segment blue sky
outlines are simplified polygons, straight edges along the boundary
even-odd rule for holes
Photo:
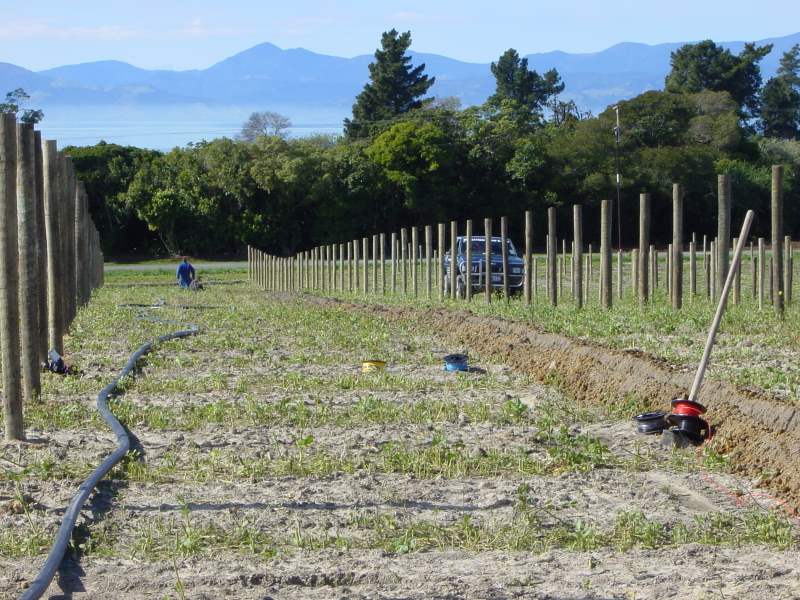
[[[375,0],[293,0],[276,2],[269,0],[33,0],[3,0],[3,18],[0,22],[0,60],[33,69],[101,59],[123,60],[147,68],[203,68],[257,43],[268,41],[285,48],[302,47],[321,53],[349,56],[374,52],[381,31],[394,27],[412,31],[415,51],[438,53],[473,62],[489,62],[510,46],[524,53],[560,50],[571,52],[593,52],[622,41],[653,43],[711,38],[718,41],[753,40],[790,34],[800,30],[800,2],[793,0],[659,0],[619,0],[604,2],[570,0],[481,2],[465,0],[382,2]]]

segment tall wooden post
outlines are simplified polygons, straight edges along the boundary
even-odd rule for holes
[[[492,285],[492,245],[491,241],[492,235],[492,222],[491,218],[484,218],[484,227],[485,267],[484,266],[485,299],[487,304],[491,303]]]
[[[362,238],[363,254],[363,292],[365,296],[369,293],[369,238],[367,237]]]
[[[639,225],[639,245],[638,268],[638,293],[639,303],[642,307],[648,302],[649,294],[649,259],[650,237],[650,194],[643,192],[640,196]]]
[[[457,246],[457,221],[454,220],[450,222],[450,282],[451,298],[457,298],[457,286],[458,264],[458,258],[456,254]]]
[[[445,267],[446,229],[446,223],[437,223],[437,246],[438,250],[437,255],[437,283],[438,297],[441,302],[445,298],[444,290],[444,282],[446,275]]]
[[[618,296],[620,300],[623,298],[624,288],[624,270],[623,272],[624,252],[620,247],[617,252],[618,259],[617,260],[617,274]]]
[[[429,301],[432,297],[432,285],[433,275],[432,270],[433,232],[432,226],[426,224],[425,229],[425,247],[426,281],[426,296]]]
[[[531,289],[532,266],[531,261],[532,257],[533,231],[533,212],[528,209],[525,213],[525,245],[524,268],[524,302],[526,307],[531,305]]]
[[[696,253],[695,241],[690,242],[689,255],[690,253],[689,262],[689,274],[690,296],[690,301],[694,301],[694,297],[697,293],[697,276]]]
[[[782,274],[783,260],[783,165],[773,165],[772,170],[771,209],[772,261],[772,281],[773,306],[777,316],[782,318],[784,310],[784,282]]]
[[[583,305],[583,248],[582,225],[582,205],[573,205],[573,267],[573,292],[576,306],[581,309]]]
[[[792,288],[791,279],[792,271],[791,267],[792,251],[791,236],[787,235],[784,238],[784,244],[783,248],[784,252],[783,271],[784,304],[790,307],[792,300]]]
[[[16,119],[14,115],[9,113],[0,113],[0,358],[2,365],[5,437],[7,441],[20,440],[24,438],[22,391],[20,377],[19,291],[16,182],[17,174],[17,144]]]
[[[404,297],[407,293],[407,282],[408,278],[407,267],[408,237],[407,228],[401,228],[400,235],[400,255],[401,263],[400,261],[401,281],[401,291]]]
[[[39,350],[39,364],[47,358],[48,348],[48,318],[47,295],[47,263],[46,224],[44,210],[44,187],[43,156],[41,132],[35,130],[34,135],[35,183],[35,196],[37,200],[36,204],[37,242],[38,299],[37,303],[39,310],[37,319],[39,334],[38,346]]]
[[[673,232],[672,237],[671,284],[670,288],[672,299],[672,307],[675,309],[681,309],[682,305],[683,287],[683,190],[681,184],[675,183],[673,186]]]
[[[547,247],[548,263],[548,272],[547,276],[548,282],[548,295],[551,306],[557,306],[558,297],[557,290],[557,265],[556,256],[557,248],[556,217],[556,207],[548,207],[548,243]]]
[[[418,249],[419,245],[418,238],[418,230],[417,226],[412,226],[411,231],[411,270],[412,292],[415,299],[418,295],[418,266],[419,260]]]
[[[398,240],[396,232],[391,232],[391,270],[390,274],[391,284],[390,288],[392,295],[395,295],[397,291],[398,252],[397,251]]]
[[[16,135],[17,153],[16,188],[18,239],[18,269],[20,332],[21,346],[22,387],[24,402],[30,402],[36,400],[40,391],[39,336],[38,316],[39,312],[38,271],[37,222],[36,192],[35,181],[35,138],[32,124],[18,124]]]
[[[378,248],[378,234],[373,234],[372,239],[372,290],[373,294],[377,295],[378,289],[378,263],[379,259]]]
[[[718,223],[717,238],[715,246],[717,251],[715,264],[716,268],[716,277],[715,288],[718,294],[722,291],[729,267],[729,257],[731,234],[731,180],[730,175],[724,174],[718,175]]]
[[[465,295],[468,302],[472,300],[473,267],[472,246],[473,224],[472,220],[468,219],[466,222],[465,243],[465,259],[467,270],[465,285]]]
[[[382,295],[386,295],[386,258],[385,254],[386,238],[385,233],[380,233],[379,236],[380,256],[381,272],[381,291]]]
[[[600,250],[601,256],[601,304],[603,308],[607,309],[611,308],[613,300],[612,279],[612,265],[611,222],[611,209],[609,200],[602,200],[601,205],[601,246]]]
[[[500,221],[501,231],[501,255],[503,274],[503,290],[504,298],[508,303],[509,299],[509,271],[508,250],[507,246],[508,244],[507,217],[502,216]]]

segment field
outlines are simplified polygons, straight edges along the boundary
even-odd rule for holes
[[[75,534],[71,554],[50,589],[50,597],[177,598],[673,598],[793,598],[800,595],[796,521],[752,478],[738,474],[724,444],[681,451],[661,448],[657,439],[638,437],[629,418],[638,398],[591,403],[570,393],[555,370],[547,377],[521,368],[513,349],[504,354],[463,328],[431,326],[439,319],[452,324],[462,306],[447,306],[438,318],[426,301],[364,301],[348,294],[340,300],[259,291],[239,269],[209,271],[207,289],[199,293],[182,292],[169,285],[170,271],[109,271],[105,286],[79,316],[65,345],[80,375],[46,377],[44,403],[27,409],[27,443],[0,447],[0,597],[14,598],[32,580],[50,545],[62,511],[81,480],[113,446],[113,438],[93,409],[93,397],[142,341],[177,328],[146,317],[198,323],[199,336],[163,344],[146,360],[112,405],[136,438],[135,449],[96,493]],[[658,308],[638,319],[632,305],[604,315],[598,309],[554,311],[538,303],[530,314],[516,301],[485,308],[475,301],[469,326],[489,338],[498,315],[527,328],[531,322],[545,329],[661,355],[659,336],[674,336],[675,362],[694,360],[710,310],[703,302],[688,310],[690,325]],[[720,365],[726,365],[725,348],[753,338],[756,350],[776,340],[789,353],[791,331],[775,331],[768,315],[748,331],[735,310],[724,334]],[[458,374],[442,372],[443,354],[468,351],[473,370]],[[376,357],[390,363],[384,373],[361,374],[361,361]],[[165,306],[153,310],[124,304],[154,305],[162,298]]]

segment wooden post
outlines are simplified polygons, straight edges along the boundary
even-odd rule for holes
[[[532,298],[535,303],[538,292],[538,260],[535,256],[532,259]]]
[[[583,252],[582,221],[582,205],[573,205],[573,279],[573,292],[576,305],[579,309],[583,307]]]
[[[378,247],[378,235],[373,233],[372,240],[372,291],[375,296],[378,292],[378,262],[379,258]]]
[[[444,297],[444,288],[445,268],[444,263],[446,242],[445,244],[446,227],[446,223],[438,223],[437,226],[438,263],[437,274],[437,282],[438,296],[440,301],[443,301]]]
[[[32,124],[17,124],[16,141],[17,148],[16,177],[16,193],[17,211],[19,309],[21,348],[22,386],[24,402],[36,401],[40,390],[39,338],[38,317],[38,252],[36,234],[38,227],[36,220],[37,210],[36,206],[34,133]],[[80,288],[76,284],[80,272],[76,270],[73,276],[72,284],[76,291]],[[80,213],[76,212],[75,227],[81,217]],[[71,248],[74,258],[78,244]],[[72,201],[79,197],[76,193]]]
[[[353,291],[356,293],[360,291],[361,287],[360,282],[360,270],[361,268],[359,252],[359,241],[355,239],[352,243],[353,249],[353,253],[352,253],[354,264],[354,287]]]
[[[417,226],[412,226],[411,231],[411,270],[412,292],[415,299],[418,295],[418,265],[419,261],[418,248],[418,231]]]
[[[711,278],[710,273],[711,273],[710,268],[707,240],[707,236],[705,233],[703,236],[703,245],[702,249],[703,259],[704,281],[704,288],[707,299],[711,297],[711,286],[710,282]]]
[[[525,213],[525,245],[524,268],[524,302],[526,307],[531,306],[532,284],[532,267],[531,263],[533,247],[533,212],[528,209]]]
[[[485,294],[485,299],[487,304],[491,303],[492,285],[492,245],[491,241],[492,235],[492,220],[489,218],[484,218],[484,239],[485,253],[484,272]]]
[[[638,249],[634,248],[631,252],[631,282],[632,294],[638,297],[639,283],[639,253]]]
[[[612,279],[612,272],[611,213],[610,202],[607,200],[602,200],[601,205],[601,265],[600,269],[601,275],[601,306],[606,309],[611,309],[613,300]]]
[[[0,113],[0,357],[2,365],[5,437],[7,441],[20,440],[24,439],[22,391],[20,377],[19,291],[16,182],[17,172],[17,146],[16,119],[14,115],[9,113]]]
[[[381,291],[382,295],[386,295],[386,258],[385,254],[386,238],[385,233],[380,233],[379,236],[380,256],[381,272]]]
[[[369,238],[367,237],[362,238],[363,256],[363,294],[366,296],[369,292]]]
[[[792,301],[791,268],[791,257],[792,251],[791,236],[787,235],[784,238],[783,282],[784,296],[784,303],[786,306],[790,306]]]
[[[432,266],[433,236],[433,230],[431,225],[425,225],[425,247],[426,269],[426,277],[427,299],[431,301],[432,295],[432,281],[433,277]]]
[[[731,176],[723,173],[718,176],[718,222],[717,239],[715,245],[717,252],[715,258],[716,274],[715,289],[718,294],[722,290],[729,268],[729,257],[731,234]]]
[[[764,290],[764,285],[766,282],[766,275],[765,270],[767,259],[767,253],[763,238],[758,238],[758,309],[764,309],[764,301],[766,298],[766,294]]]
[[[638,291],[639,303],[642,308],[648,302],[649,296],[649,263],[649,258],[648,254],[650,246],[650,194],[643,192],[640,196],[639,225],[639,246],[638,269]]]
[[[556,253],[557,249],[556,214],[556,207],[548,207],[548,245],[547,249],[548,261],[548,272],[547,276],[548,284],[548,292],[550,305],[554,307],[557,306],[558,299],[557,294],[557,270]]]
[[[620,300],[623,298],[624,286],[624,273],[623,268],[624,254],[622,249],[620,248],[617,253],[617,275],[618,297]]]
[[[655,298],[655,293],[659,286],[659,259],[658,252],[654,244],[650,244],[651,270],[651,275],[652,273],[650,294],[651,298]]]
[[[457,298],[457,291],[458,259],[456,252],[457,245],[456,241],[457,235],[457,221],[454,220],[450,222],[450,289],[452,298]]]
[[[510,298],[509,289],[509,273],[508,250],[508,225],[506,216],[501,216],[500,222],[501,230],[501,255],[503,274],[503,293],[505,301],[509,302]]]
[[[37,303],[38,309],[37,319],[38,333],[38,341],[37,345],[39,352],[38,361],[39,365],[47,358],[48,350],[48,318],[47,295],[47,278],[46,225],[44,213],[44,188],[43,155],[41,132],[34,131],[34,178],[36,205],[36,223],[37,227],[36,236],[37,287],[38,295]],[[90,298],[92,286],[88,276],[91,272],[91,268],[88,264],[85,270],[87,277],[87,299]]]
[[[772,284],[773,306],[777,316],[782,318],[784,310],[784,280],[782,275],[783,261],[783,170],[783,165],[773,165],[772,170],[771,203],[771,211],[772,277]]]
[[[473,282],[472,279],[473,275],[472,264],[473,264],[472,249],[473,221],[469,218],[466,222],[465,255],[465,260],[467,267],[467,279],[465,282],[465,295],[468,302],[472,300],[472,286]]]
[[[693,303],[694,297],[697,293],[697,276],[696,253],[695,241],[691,241],[689,249],[689,273],[690,295],[690,299]]]
[[[404,297],[407,293],[407,282],[408,278],[407,267],[408,237],[406,228],[402,228],[400,232],[400,249],[401,261],[400,265],[401,273],[401,291]]]
[[[740,303],[741,291],[741,262],[736,266],[736,270],[734,274],[733,287],[733,295],[732,300],[734,305],[738,305]],[[738,239],[734,237],[733,242],[733,246],[735,249],[738,245]]]
[[[670,289],[672,300],[672,307],[675,309],[682,309],[683,283],[683,191],[681,184],[673,183],[673,229],[672,242],[671,279]]]
[[[391,291],[392,295],[395,295],[397,290],[398,252],[397,253],[398,237],[396,232],[391,232],[391,250],[390,248],[391,255]]]
[[[758,285],[757,276],[756,261],[754,251],[754,245],[752,241],[750,241],[750,265],[752,285],[752,296],[754,300],[757,298],[758,292]]]
[[[717,296],[717,277],[719,253],[717,246],[717,241],[716,239],[710,243],[711,276],[710,279],[711,284],[710,297],[715,300]]]

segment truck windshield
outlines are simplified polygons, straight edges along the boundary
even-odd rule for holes
[[[471,240],[471,252],[473,256],[485,254],[485,240]],[[502,246],[500,240],[491,240],[491,251],[492,255],[502,255]],[[509,256],[517,256],[516,250],[511,240],[507,240],[507,248]]]

